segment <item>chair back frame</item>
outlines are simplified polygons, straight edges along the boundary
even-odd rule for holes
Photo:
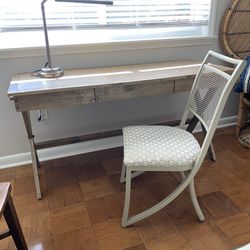
[[[243,70],[246,65],[246,61],[235,59],[225,56],[213,51],[209,51],[206,56],[197,74],[187,102],[183,116],[181,120],[180,127],[184,129],[187,118],[190,112],[194,114],[200,121],[203,124],[207,131],[206,135],[202,144],[200,153],[192,169],[192,177],[191,178],[195,176],[201,165],[206,155],[208,149],[211,142],[216,129],[223,110],[226,102],[231,91],[235,83],[238,79]],[[200,78],[202,72],[205,67],[211,69],[228,80],[222,92],[215,110],[209,125],[205,124],[202,118],[198,115],[192,112],[189,108],[193,97],[195,92],[197,88],[197,84]],[[230,75],[222,71],[207,64],[212,57],[220,60],[226,63],[233,64],[235,68],[232,74]]]

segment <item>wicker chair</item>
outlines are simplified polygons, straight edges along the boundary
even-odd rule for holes
[[[250,148],[250,99],[247,94],[241,93],[240,97],[239,106],[239,110],[238,114],[236,132],[236,136],[240,144],[247,148]]]
[[[250,33],[249,31],[250,19],[246,18],[250,10],[250,1],[240,0],[231,0],[222,20],[220,30],[220,39],[222,48],[226,54],[237,59],[245,59],[249,54],[249,49]],[[246,147],[250,149],[250,94],[246,94],[242,93],[240,97],[238,117],[237,124],[236,133],[236,137],[241,144]]]
[[[141,220],[155,213],[170,203],[188,187],[193,205],[199,220],[203,221],[204,217],[197,200],[194,185],[194,178],[202,163],[207,152],[223,109],[229,94],[245,65],[245,61],[230,58],[219,54],[213,51],[209,51],[200,68],[193,85],[179,128],[164,126],[132,126],[123,128],[124,154],[124,158],[121,176],[121,182],[126,182],[125,199],[122,221],[122,226],[125,227]],[[169,171],[180,172],[183,181],[174,189],[174,191],[161,201],[152,207],[136,215],[129,217],[130,196],[131,188],[131,179],[145,171]],[[196,116],[202,124],[206,130],[206,135],[201,147],[193,135],[185,130],[185,124],[189,114]],[[215,58],[221,61],[233,64],[235,68],[231,76],[209,64],[210,60]]]

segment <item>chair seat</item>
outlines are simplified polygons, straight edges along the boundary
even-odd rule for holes
[[[200,151],[200,145],[191,133],[179,128],[166,126],[131,126],[123,128],[124,156],[124,164],[128,167],[157,167],[170,168],[174,167],[183,168],[192,167]]]

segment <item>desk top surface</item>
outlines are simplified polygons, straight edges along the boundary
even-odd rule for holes
[[[8,90],[8,96],[12,97],[17,96],[34,95],[43,93],[47,93],[64,91],[88,88],[96,88],[116,84],[130,83],[160,79],[170,79],[182,78],[195,75],[199,69],[200,63],[190,60],[185,60],[181,61],[174,61],[149,64],[141,64],[122,66],[93,68],[83,69],[65,70],[64,77],[49,79],[33,77],[30,73],[24,74],[18,74],[13,77]]]

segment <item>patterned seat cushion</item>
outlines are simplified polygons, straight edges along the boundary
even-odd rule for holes
[[[183,167],[192,166],[196,159],[200,151],[200,146],[192,134],[182,129],[166,126],[130,126],[123,129],[124,155],[124,163],[126,166],[143,167]]]

